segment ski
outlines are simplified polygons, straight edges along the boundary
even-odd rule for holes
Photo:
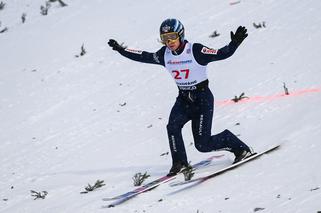
[[[169,185],[173,187],[175,186],[179,186],[181,185],[190,184],[188,188],[193,187],[191,186],[197,185],[228,171],[236,168],[240,166],[261,156],[275,150],[280,147],[280,145],[276,145],[258,153],[254,153],[254,154],[246,158],[241,161],[214,172],[213,173],[206,176],[201,177],[194,179],[193,179],[186,181],[178,182],[171,184]],[[193,183],[195,184],[191,184],[189,183]]]
[[[176,178],[177,175],[173,176],[165,176],[161,177],[142,186],[133,190],[117,196],[110,198],[104,198],[101,200],[106,201],[115,201],[108,205],[102,206],[102,208],[107,208],[114,207],[123,203],[129,200],[142,193],[153,189],[161,184],[168,182]],[[212,156],[193,165],[192,166],[193,170],[197,170],[202,168],[205,167],[211,163],[213,159],[215,159],[223,157],[225,155],[219,155],[217,156]]]

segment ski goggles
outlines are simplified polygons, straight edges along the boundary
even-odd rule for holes
[[[165,33],[160,35],[161,40],[163,44],[164,44],[177,41],[179,38],[179,36],[177,32],[168,32],[170,33]]]

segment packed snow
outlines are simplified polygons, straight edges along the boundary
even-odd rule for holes
[[[320,168],[321,108],[321,15],[321,2],[313,0],[278,1],[274,0],[242,0],[164,1],[97,0],[85,1],[63,0],[68,6],[62,7],[58,1],[52,2],[47,15],[40,14],[40,7],[46,5],[45,0],[1,0],[4,5],[0,13],[0,47],[0,212],[9,213],[57,213],[130,212],[135,213],[150,212],[219,213],[242,212],[269,212],[292,213],[321,212],[321,172]],[[160,22],[169,17],[178,18],[184,25],[187,40],[201,43],[213,48],[223,47],[230,42],[230,31],[235,31],[240,24],[247,27],[249,35],[232,57],[222,61],[211,63],[208,67],[210,87],[215,97],[215,111],[212,134],[228,129],[236,134],[257,152],[276,144],[281,144],[281,148],[250,163],[191,188],[173,187],[166,183],[123,204],[112,208],[101,208],[109,203],[101,198],[112,197],[134,189],[132,178],[134,174],[147,172],[150,176],[146,183],[167,173],[171,165],[166,129],[169,113],[177,95],[177,87],[163,67],[130,61],[111,49],[107,44],[108,39],[113,38],[131,48],[153,52],[161,47],[158,33]],[[195,175],[202,176],[220,168],[233,160],[233,155],[227,152],[200,153],[194,148],[190,122],[182,129],[189,160],[194,163],[213,155],[225,155],[223,159]],[[103,180],[106,185],[86,194],[80,194],[88,184],[92,185],[98,180]],[[247,98],[236,103],[230,100],[243,93]],[[30,190],[48,195],[36,200]],[[215,30],[219,33],[219,37],[209,37]],[[87,52],[80,56],[82,45]],[[175,181],[184,179],[180,175]],[[22,24],[23,13],[26,20]],[[290,95],[285,94],[287,88]]]

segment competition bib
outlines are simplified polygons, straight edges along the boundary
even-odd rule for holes
[[[186,86],[187,87],[193,86],[203,81],[207,80],[207,73],[206,66],[203,66],[197,63],[193,55],[192,48],[193,44],[189,43],[186,43],[184,50],[180,55],[174,55],[170,49],[166,48],[164,56],[165,66],[168,71],[176,82],[177,86],[182,87]]]

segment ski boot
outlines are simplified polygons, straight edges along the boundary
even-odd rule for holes
[[[184,162],[178,161],[176,162],[174,162],[168,174],[166,175],[169,176],[175,176],[177,174],[186,170],[191,170],[192,168],[189,164]]]
[[[253,155],[254,153],[250,150],[243,150],[239,152],[234,152],[235,158],[233,164],[237,163]]]

